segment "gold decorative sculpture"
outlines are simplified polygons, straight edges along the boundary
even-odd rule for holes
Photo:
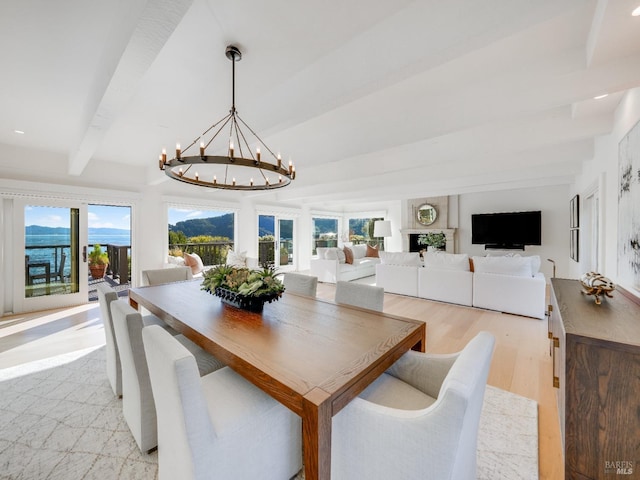
[[[605,297],[613,298],[611,292],[615,289],[615,285],[612,281],[600,274],[595,272],[587,272],[581,276],[580,281],[583,287],[582,293],[588,295],[594,295],[596,304],[601,305],[601,297]]]

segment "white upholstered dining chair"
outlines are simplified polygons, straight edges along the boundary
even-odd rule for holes
[[[142,339],[142,330],[145,326],[141,314],[130,306],[126,300],[122,299],[111,302],[111,309],[117,346],[120,355],[122,378],[123,415],[141,451],[146,453],[157,446],[157,423],[155,405],[149,375],[148,367]],[[181,344],[194,355],[200,374],[206,374],[223,367],[223,363],[215,357],[207,353],[194,343],[182,335],[172,335],[159,325],[154,325]]]
[[[111,312],[111,302],[117,300],[117,292],[106,283],[100,283],[96,286],[101,316],[104,325],[106,345],[106,366],[107,376],[113,391],[116,396],[120,397],[122,394],[122,378],[120,357],[116,341]]]
[[[315,297],[317,292],[317,277],[296,273],[288,272],[283,275],[283,283],[285,287],[285,291],[291,293],[313,297]]]
[[[292,478],[301,468],[301,422],[298,416],[227,367],[218,370],[200,378],[193,355],[160,328],[151,325],[142,331],[158,416],[158,459],[160,480],[231,479],[283,480]]]
[[[368,309],[381,312],[384,304],[384,288],[370,285],[341,281],[336,282],[335,299],[335,303],[350,305]]]
[[[111,310],[111,302],[118,299],[117,292],[107,283],[103,282],[96,285],[98,299],[100,310],[105,332],[106,354],[106,366],[107,376],[115,396],[122,397],[122,377],[120,356],[118,346],[115,335]],[[150,325],[159,325],[173,335],[179,334],[163,321],[152,314],[142,316],[142,321],[145,326]]]
[[[438,480],[476,480],[476,460],[478,427],[495,340],[489,332],[480,332],[458,354],[440,355],[409,351],[333,418],[332,431],[332,453],[331,478],[338,480],[366,479],[379,480],[414,478]]]
[[[142,286],[158,285],[179,281],[189,280],[193,278],[192,269],[188,266],[179,266],[172,268],[150,269],[142,271]]]

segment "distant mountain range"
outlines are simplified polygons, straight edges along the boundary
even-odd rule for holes
[[[185,220],[178,222],[174,225],[169,225],[169,231],[180,232],[184,233],[187,238],[202,235],[226,237],[233,240],[234,228],[234,214],[230,213],[215,217]]]
[[[25,235],[70,235],[70,229],[66,227],[51,227],[35,225],[25,226]],[[125,229],[107,228],[88,228],[88,235],[91,236],[130,235],[130,230]]]

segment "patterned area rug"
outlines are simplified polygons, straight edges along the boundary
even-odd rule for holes
[[[122,415],[121,401],[115,398],[108,383],[105,370],[105,348],[101,347],[64,355],[0,371],[0,479],[19,480],[62,479],[66,480],[111,479],[157,479],[157,453],[147,454],[140,453]],[[488,386],[481,419],[478,449],[478,480],[538,480],[537,402]]]

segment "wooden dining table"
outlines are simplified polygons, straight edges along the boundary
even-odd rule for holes
[[[331,474],[331,434],[332,418],[409,349],[424,351],[426,340],[426,326],[424,322],[297,295],[285,292],[278,301],[265,304],[262,313],[254,313],[223,304],[219,298],[201,290],[201,279],[129,289],[129,301],[134,308],[142,306],[228,365],[238,373],[301,417],[303,432],[303,460],[306,480],[329,479]]]

